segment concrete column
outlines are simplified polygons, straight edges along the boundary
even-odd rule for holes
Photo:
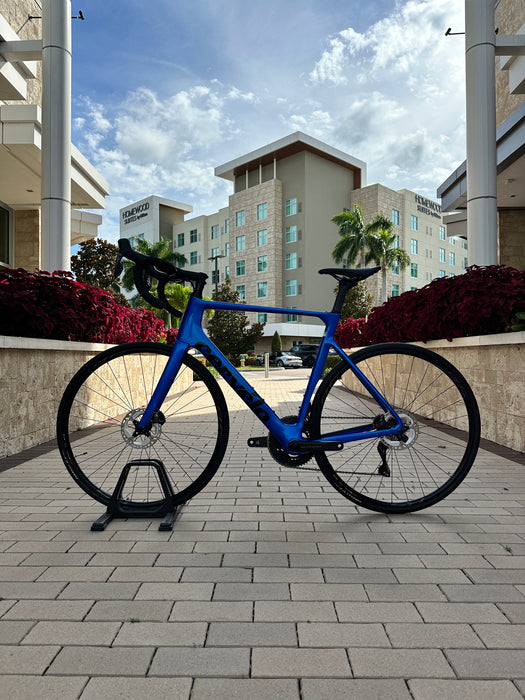
[[[465,0],[466,97],[467,161],[467,231],[469,251],[468,259],[470,264],[485,265],[498,264],[497,232],[496,165],[496,118],[495,95],[495,43],[494,0]]]
[[[43,0],[42,11],[42,146],[42,220],[41,224],[42,248],[42,267],[49,271],[70,269],[71,184],[71,0]]]

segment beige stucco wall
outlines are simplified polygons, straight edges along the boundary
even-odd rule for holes
[[[102,344],[76,343],[61,341],[0,336],[0,414],[2,418],[2,432],[0,438],[0,458],[8,456],[55,438],[56,432],[56,416],[62,395],[69,381],[77,370],[93,356],[110,346]],[[180,388],[190,385],[192,379],[188,370],[177,381]]]
[[[525,383],[525,331],[512,333],[462,338],[451,341],[432,341],[422,345],[442,355],[458,368],[468,381],[476,397],[480,409],[482,437],[520,452],[525,452],[525,403],[523,399]]]

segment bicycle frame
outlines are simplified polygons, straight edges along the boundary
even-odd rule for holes
[[[277,313],[283,315],[291,313],[289,309],[212,301],[190,296],[172,352],[146,409],[137,427],[138,432],[145,431],[150,420],[165,398],[181,366],[183,356],[191,347],[199,350],[286,450],[291,440],[305,441],[302,430],[315,388],[321,377],[330,347],[334,349],[384,412],[392,415],[397,421],[396,426],[377,430],[372,424],[342,431],[319,440],[327,442],[337,441],[344,443],[374,437],[380,437],[403,431],[403,423],[393,408],[364,375],[335,341],[333,336],[339,319],[338,313],[294,310],[298,315],[319,318],[325,325],[325,331],[307,385],[296,422],[292,424],[284,423],[273,410],[230,362],[204,332],[201,325],[203,314],[205,310]]]

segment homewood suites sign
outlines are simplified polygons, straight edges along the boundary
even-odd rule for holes
[[[125,225],[141,220],[149,215],[150,203],[148,202],[144,202],[122,212],[122,223]]]
[[[431,200],[425,198],[419,195],[415,194],[415,201],[417,206],[417,210],[422,213],[433,217],[441,219],[441,206],[435,202]]]

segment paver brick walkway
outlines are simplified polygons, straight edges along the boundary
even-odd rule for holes
[[[388,516],[360,510],[337,494],[317,471],[299,471],[278,466],[266,451],[247,448],[247,437],[265,433],[228,387],[224,388],[232,411],[231,439],[224,463],[206,489],[182,509],[172,532],[158,532],[158,520],[114,520],[104,532],[90,532],[90,525],[104,509],[78,489],[63,467],[57,450],[49,446],[0,462],[0,580],[0,698],[98,699],[104,697],[198,699],[218,698],[314,700],[348,698],[402,700],[466,699],[515,700],[525,696],[525,473],[523,456],[485,444],[469,477],[448,499],[425,511],[403,516]],[[305,370],[252,374],[254,385],[283,416],[293,414],[302,394]]]

